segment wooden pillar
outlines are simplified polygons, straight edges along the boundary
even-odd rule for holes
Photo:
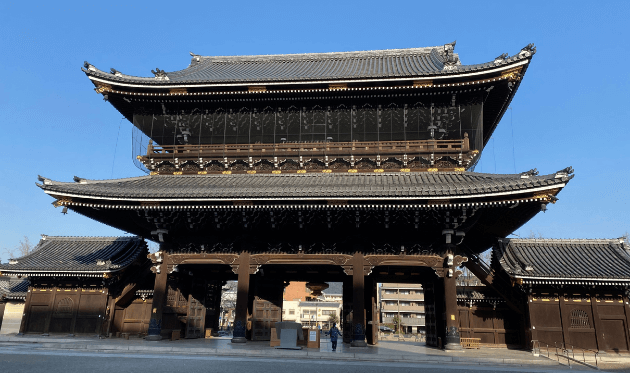
[[[626,336],[626,347],[627,345],[629,349],[630,347],[630,336],[628,332],[627,332],[630,328],[630,313],[628,309],[628,298],[626,295],[622,295],[623,306],[625,315],[626,316],[625,325],[626,333],[624,333]]]
[[[232,343],[246,343],[246,330],[248,311],[250,272],[249,268],[250,254],[247,252],[242,252],[239,257],[237,291],[237,295],[233,334]]]
[[[596,294],[591,294],[590,301],[591,299],[591,305],[593,320],[595,331],[596,337],[597,347],[599,351],[604,351],[608,348],[605,341],[605,337],[603,333],[603,328],[602,323],[600,318]],[[624,308],[627,309],[627,305],[624,305]]]
[[[44,329],[43,333],[44,335],[48,335],[49,334],[50,326],[54,312],[56,304],[56,296],[59,290],[57,284],[53,287],[50,300],[49,307],[46,317],[44,325]]]
[[[352,343],[352,322],[350,316],[352,310],[352,306],[353,288],[351,278],[349,278],[343,282],[343,290],[342,288],[343,295],[342,299],[343,305],[342,314],[340,317],[340,326],[343,331],[343,343]]]
[[[532,328],[531,317],[531,310],[533,299],[532,293],[527,294],[527,304],[523,315],[521,319],[521,323],[523,326],[524,333],[522,337],[524,339],[523,343],[527,349],[532,350],[533,346],[532,341],[537,339],[537,331]]]
[[[109,334],[112,333],[112,327],[114,323],[115,314],[116,308],[115,297],[111,294],[108,292],[108,299],[106,311],[107,323],[106,327],[104,331],[105,336],[109,337]]]
[[[459,325],[458,318],[459,318],[457,306],[456,273],[457,269],[453,262],[453,258],[455,251],[454,245],[450,244],[450,238],[445,246],[447,255],[445,262],[444,281],[445,311],[446,321],[445,319],[446,328],[444,348],[448,350],[455,350],[462,349],[460,342]]]
[[[569,325],[570,319],[569,312],[566,306],[566,294],[562,293],[558,293],[560,318],[562,330],[562,340],[561,342],[565,344],[569,344],[570,340],[569,339]]]
[[[26,327],[30,317],[31,299],[32,294],[34,288],[31,286],[29,286],[27,291],[24,308],[22,318],[18,335],[20,336],[24,334],[26,331]]]
[[[371,300],[372,310],[372,331],[373,339],[372,344],[377,346],[378,342],[378,338],[380,322],[380,311],[378,301],[378,285],[375,279],[372,282]]]
[[[378,326],[378,315],[375,311],[375,306],[376,300],[374,296],[374,288],[376,284],[371,277],[367,276],[365,279],[365,293],[364,297],[366,306],[365,312],[366,316],[366,335],[367,343],[374,346],[377,342],[378,338],[377,330]]]
[[[154,254],[161,259],[155,264],[156,270],[152,306],[147,335],[145,340],[152,341],[157,341],[162,339],[161,333],[162,327],[163,308],[166,300],[167,284],[168,275],[166,262],[164,257],[166,245],[161,243],[160,248],[160,252]]]
[[[367,345],[365,338],[365,286],[364,282],[365,278],[364,273],[364,259],[363,254],[359,252],[355,252],[352,260],[353,262],[353,323],[352,327],[353,339],[350,346],[357,347],[366,347]]]

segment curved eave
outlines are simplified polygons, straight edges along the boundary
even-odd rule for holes
[[[409,81],[435,81],[458,80],[475,80],[484,75],[500,73],[521,66],[527,66],[531,60],[531,56],[513,62],[503,63],[492,67],[460,73],[456,71],[449,71],[439,74],[416,75],[387,77],[347,78],[336,78],[312,80],[261,80],[241,81],[207,82],[194,81],[188,82],[160,80],[152,78],[141,78],[147,81],[141,81],[125,80],[99,70],[94,71],[82,69],[95,85],[104,84],[133,88],[152,89],[204,88],[229,87],[245,87],[255,85],[275,86],[325,84],[378,83]]]
[[[234,197],[214,198],[210,197],[188,198],[149,198],[127,197],[113,197],[93,195],[86,195],[56,191],[46,190],[44,187],[44,192],[54,197],[64,197],[90,199],[101,201],[149,202],[214,202],[247,201],[267,201],[271,202],[294,201],[323,201],[343,199],[343,200],[364,201],[374,200],[375,201],[385,201],[392,200],[413,202],[413,201],[436,200],[461,200],[463,204],[468,200],[472,200],[482,198],[490,198],[499,197],[496,199],[501,200],[501,197],[514,197],[520,195],[546,191],[565,187],[567,183],[560,183],[539,187],[512,191],[458,195],[409,196],[404,196],[396,195],[379,197],[367,196],[359,196],[355,197],[349,196],[293,197]]]
[[[76,270],[78,271],[42,270],[10,270],[4,269],[1,271],[3,275],[6,275],[12,277],[22,276],[31,277],[105,277],[105,274],[110,274],[120,272],[128,267],[118,269],[111,269],[99,271],[84,271]]]
[[[590,286],[628,286],[630,283],[630,279],[626,278],[607,278],[569,277],[553,277],[549,276],[545,277],[535,277],[529,276],[509,275],[520,284],[529,285],[560,285],[558,284],[567,285]]]

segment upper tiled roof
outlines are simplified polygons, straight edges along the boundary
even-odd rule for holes
[[[531,45],[512,57],[502,56],[489,63],[470,65],[462,65],[457,54],[453,53],[454,43],[442,46],[419,48],[380,50],[355,52],[238,56],[215,56],[207,57],[194,55],[188,68],[173,72],[155,71],[156,77],[147,78],[125,75],[116,70],[109,73],[100,70],[86,62],[84,71],[89,75],[104,78],[113,82],[133,82],[145,84],[170,85],[184,83],[219,83],[251,82],[320,81],[347,79],[371,79],[405,77],[417,77],[456,74],[485,70],[527,59],[535,53],[535,48]]]
[[[25,299],[28,288],[28,280],[25,278],[20,279],[8,277],[0,277],[0,299],[7,299],[11,300],[20,299]]]
[[[44,184],[39,186],[49,194],[66,195],[73,197],[93,197],[120,200],[221,200],[242,199],[271,200],[345,198],[377,199],[384,198],[451,198],[484,196],[490,194],[512,194],[530,189],[561,187],[574,176],[564,170],[557,173],[543,176],[514,174],[510,175],[502,175],[467,172],[385,173],[332,173],[284,174],[196,175],[159,175],[113,180],[94,181],[78,178],[79,183],[58,182],[40,177]]]
[[[630,281],[630,254],[622,239],[503,239],[494,247],[494,254],[502,267],[511,277],[535,280],[591,280],[598,281],[617,280]]]
[[[145,241],[138,237],[62,237],[44,236],[36,247],[34,252],[24,257],[10,260],[9,264],[0,264],[0,271],[5,274],[19,274],[33,276],[41,276],[60,273],[78,275],[100,274],[119,271],[128,266],[141,255],[147,252]]]

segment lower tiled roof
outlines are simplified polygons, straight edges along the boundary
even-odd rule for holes
[[[340,303],[336,302],[328,302],[322,301],[324,302],[304,301],[306,302],[301,302],[299,303],[299,307],[329,307],[335,308],[340,306]]]
[[[321,173],[301,174],[181,175],[157,175],[123,179],[95,181],[77,178],[80,182],[71,183],[54,181],[41,177],[42,184],[37,184],[48,193],[79,197],[121,200],[172,200],[255,199],[259,200],[272,199],[360,198],[398,198],[402,197],[421,198],[453,198],[482,196],[490,194],[510,194],[537,188],[549,189],[555,186],[561,187],[574,176],[564,172],[542,176],[518,174],[506,175],[486,174],[470,172],[442,172],[398,173],[363,173],[353,174],[337,173],[327,174]]]
[[[321,292],[327,296],[342,295],[343,293],[343,283],[341,282],[328,282],[329,287]]]
[[[502,239],[494,248],[494,254],[501,266],[511,277],[532,280],[559,280],[563,281],[578,280],[609,281],[630,281],[630,254],[622,239]]]
[[[481,301],[500,302],[504,301],[502,297],[497,294],[491,289],[487,287],[483,286],[457,286],[457,299],[460,301]]]
[[[122,270],[134,262],[139,256],[147,253],[147,247],[145,241],[138,237],[63,237],[43,236],[31,254],[20,258],[10,260],[8,264],[0,264],[0,271],[5,274],[20,274],[30,276],[61,275],[98,275]]]
[[[4,299],[11,300],[20,300],[25,299],[29,284],[27,279],[25,278],[20,279],[7,277],[0,277],[0,300]]]

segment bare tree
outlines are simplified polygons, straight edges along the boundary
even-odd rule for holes
[[[530,230],[529,235],[525,238],[532,239],[543,239],[544,237],[540,231],[536,232],[535,232],[532,230]]]
[[[236,307],[237,291],[237,281],[228,281],[225,286],[223,286],[221,294],[221,300],[220,307],[221,317],[223,320],[220,327],[229,326],[229,323],[233,321],[232,318]]]
[[[37,246],[32,244],[27,236],[23,236],[23,240],[20,240],[17,246],[12,249],[4,248],[3,252],[7,254],[9,258],[17,258],[26,256],[30,254],[36,250]]]
[[[225,310],[235,309],[236,305],[237,287],[237,281],[228,281],[226,285],[222,287],[221,300],[221,308]]]

